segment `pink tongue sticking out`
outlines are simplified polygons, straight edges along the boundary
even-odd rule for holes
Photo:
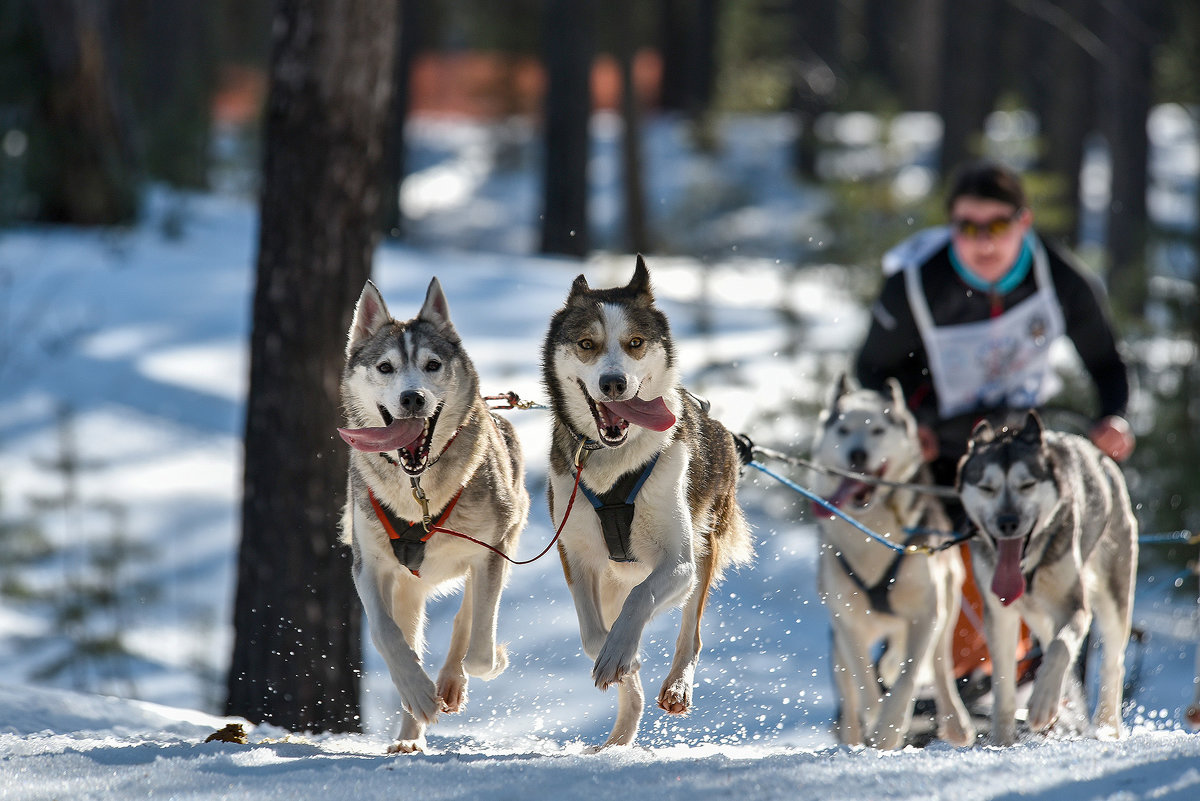
[[[1003,605],[1008,606],[1021,596],[1026,588],[1026,582],[1020,568],[1020,563],[1024,541],[1023,537],[1001,538],[996,541],[998,554],[997,563],[990,590],[1001,600]]]
[[[635,397],[627,401],[608,401],[601,404],[610,412],[633,424],[655,431],[665,431],[675,424],[676,418],[670,411],[661,397],[650,400],[644,400]]]
[[[839,509],[851,498],[864,489],[870,488],[868,484],[846,476],[831,495],[824,499],[828,504]],[[832,518],[836,515],[823,505],[813,500],[812,505],[812,512],[816,517]]]
[[[355,449],[366,452],[383,452],[405,448],[417,441],[424,432],[424,420],[418,419],[394,420],[389,426],[353,429],[337,428],[338,432],[343,439]]]

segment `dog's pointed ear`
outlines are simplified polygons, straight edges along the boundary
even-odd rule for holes
[[[831,409],[836,407],[839,400],[844,396],[854,391],[855,386],[852,380],[845,371],[839,373],[830,392],[827,403],[827,408]]]
[[[1037,412],[1031,409],[1027,414],[1024,422],[1024,426],[1018,434],[1017,439],[1029,444],[1039,445],[1043,441],[1044,426]]]
[[[653,301],[649,272],[643,257],[639,252],[636,257],[636,261],[634,273],[626,287],[627,290],[639,296],[644,296],[646,302],[648,303]]]
[[[352,323],[349,330],[346,350],[347,356],[361,343],[375,334],[385,324],[392,320],[384,301],[377,287],[371,280],[367,280],[356,304]]]
[[[424,320],[433,323],[438,329],[452,327],[448,303],[439,281],[435,276],[430,281],[424,303],[416,319]]]
[[[970,456],[974,446],[973,442],[969,443],[967,452],[959,458],[956,469],[954,486],[954,490],[961,495],[962,491],[964,467]]]
[[[995,439],[995,431],[990,423],[986,420],[980,420],[974,427],[971,433],[968,445],[969,450],[978,444],[985,444]]]
[[[892,409],[897,412],[906,408],[906,403],[903,390],[898,380],[893,377],[889,377],[885,382],[891,397]]]
[[[581,306],[587,304],[586,294],[590,292],[590,287],[584,275],[580,273],[573,282],[567,300],[567,306]]]

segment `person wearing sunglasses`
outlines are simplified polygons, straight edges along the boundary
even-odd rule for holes
[[[972,429],[981,418],[1000,425],[1048,402],[1059,388],[1050,347],[1064,336],[1074,347],[1095,388],[1097,413],[1087,434],[1101,450],[1119,462],[1131,455],[1136,441],[1125,416],[1129,395],[1128,372],[1118,349],[1103,287],[1070,254],[1037,234],[1022,182],[1016,173],[993,162],[974,162],[957,170],[945,203],[949,225],[920,232],[887,253],[882,261],[887,279],[873,308],[871,325],[854,366],[862,386],[882,390],[888,377],[897,378],[918,421],[923,453],[938,484],[953,487],[959,458],[963,455]],[[965,702],[986,691],[991,667],[979,622],[983,606],[963,546],[969,576],[963,587],[963,608],[954,635],[955,670]],[[1021,682],[1035,673],[1039,654],[1024,627],[1019,650]],[[960,505],[946,502],[957,533],[970,526]]]
[[[897,377],[921,426],[922,448],[940,483],[950,484],[974,424],[985,417],[1003,423],[1006,414],[1044,406],[1061,386],[1051,358],[1051,345],[1063,336],[1072,343],[1096,390],[1097,413],[1088,435],[1101,450],[1121,462],[1134,450],[1135,439],[1125,416],[1130,391],[1126,365],[1120,355],[1103,288],[1069,253],[1038,235],[1033,226],[1034,217],[1018,174],[1000,164],[985,161],[966,164],[953,175],[946,203],[949,225],[919,233],[884,256],[885,283],[872,312],[872,322],[855,364],[855,373],[864,387],[882,389],[888,377]]]

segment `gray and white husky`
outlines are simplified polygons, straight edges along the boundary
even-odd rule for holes
[[[1028,704],[1028,725],[1034,732],[1049,728],[1056,720],[1082,644],[1094,617],[1103,646],[1098,704],[1092,719],[1099,736],[1120,737],[1125,650],[1129,639],[1137,558],[1137,524],[1120,467],[1083,437],[1045,430],[1037,414],[1030,412],[1021,427],[995,429],[985,421],[977,425],[958,470],[958,486],[964,507],[979,531],[971,546],[974,572],[985,601],[985,633],[993,665],[992,739],[999,744],[1012,744],[1016,738],[1015,669],[1020,620],[1025,621],[1044,649]]]
[[[647,267],[639,255],[632,280],[624,287],[593,290],[582,275],[575,279],[564,307],[553,316],[543,348],[543,370],[554,416],[548,492],[551,516],[562,529],[558,549],[577,614],[584,651],[594,662],[592,677],[598,689],[618,685],[618,716],[605,746],[629,744],[635,740],[644,704],[638,651],[644,628],[659,613],[682,604],[685,608],[672,666],[658,694],[657,705],[670,714],[684,714],[691,707],[695,668],[701,646],[700,621],[710,589],[728,567],[748,562],[752,554],[751,535],[735,496],[740,463],[733,436],[682,388],[667,318],[654,304]],[[580,493],[562,525],[577,477],[581,479]]]
[[[405,712],[393,753],[425,749],[425,729],[442,712],[457,712],[466,700],[469,675],[491,680],[508,666],[505,646],[496,644],[497,610],[510,567],[497,553],[435,529],[440,526],[469,535],[507,553],[513,550],[526,521],[529,504],[520,449],[509,422],[493,415],[479,395],[478,376],[451,322],[447,302],[437,278],[432,279],[419,315],[403,323],[391,317],[377,288],[368,281],[358,301],[348,338],[341,390],[348,425],[338,431],[352,447],[342,537],[353,549],[353,578],[366,612],[373,643],[385,659]],[[463,603],[454,620],[447,657],[435,683],[422,667],[426,601],[463,583]]]
[[[959,550],[943,550],[928,555],[897,552],[869,538],[852,525],[814,503],[822,536],[818,570],[819,592],[831,615],[833,634],[833,674],[841,705],[836,731],[841,743],[890,749],[903,746],[912,720],[914,695],[921,681],[932,680],[937,710],[938,736],[957,746],[973,743],[976,733],[955,684],[951,640],[960,605],[965,570]],[[839,378],[822,413],[813,450],[815,464],[895,482],[930,484],[929,468],[922,461],[916,420],[907,408],[898,382],[889,379],[889,394],[859,388],[843,375]],[[822,471],[815,488],[830,503],[866,527],[901,546],[931,536],[925,531],[948,532],[952,527],[939,499],[907,488],[893,488]],[[872,652],[881,640],[888,644],[879,666],[879,674],[890,690],[882,698]]]

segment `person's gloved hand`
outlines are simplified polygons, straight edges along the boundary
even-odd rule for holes
[[[1118,462],[1122,462],[1131,455],[1135,447],[1136,439],[1128,422],[1120,416],[1112,415],[1101,419],[1089,430],[1089,436],[1092,442],[1103,452]]]

